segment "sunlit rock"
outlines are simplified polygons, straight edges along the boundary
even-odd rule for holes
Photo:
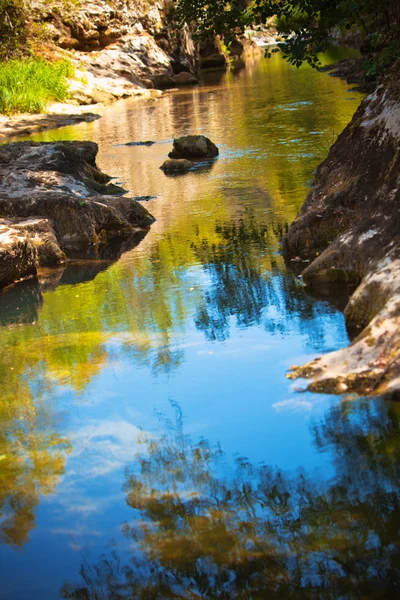
[[[314,187],[284,240],[284,247],[289,258],[298,256],[313,259],[302,275],[306,284],[312,288],[327,282],[352,282],[359,285],[345,308],[346,321],[350,332],[355,339],[349,347],[317,359],[311,363],[294,371],[293,376],[312,378],[310,389],[320,392],[341,393],[344,384],[349,391],[372,394],[387,394],[393,397],[400,397],[400,122],[400,105],[394,74],[391,80],[366,98],[317,171]]]
[[[203,135],[191,135],[187,136],[184,136],[174,140],[173,145],[173,150],[169,153],[169,157],[173,159],[211,159],[216,157],[219,153],[217,146],[209,139]]]
[[[61,264],[67,257],[95,258],[100,254],[97,249],[112,244],[124,248],[128,239],[136,246],[137,235],[147,231],[154,219],[146,209],[132,198],[123,197],[125,190],[111,183],[110,178],[97,168],[95,160],[98,150],[97,144],[89,142],[68,142],[46,143],[21,142],[4,146],[0,154],[0,250],[1,254],[0,287],[29,275],[34,275],[39,267]],[[111,255],[119,255],[120,251],[114,248]]]

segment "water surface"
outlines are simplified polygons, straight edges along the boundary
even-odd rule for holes
[[[123,101],[109,108],[100,121],[41,134],[35,140],[90,139],[101,145],[97,164],[136,196],[156,196],[145,204],[157,220],[143,241],[113,264],[97,263],[66,270],[45,283],[27,282],[0,295],[1,390],[0,409],[0,599],[23,600],[202,597],[215,598],[353,597],[351,589],[362,595],[374,585],[378,597],[397,589],[398,475],[398,408],[392,404],[301,393],[286,377],[287,367],[349,343],[341,311],[322,296],[313,299],[285,265],[278,242],[304,201],[315,171],[332,142],[348,122],[362,98],[341,81],[303,67],[298,71],[276,57],[255,62],[239,73],[209,74],[200,87],[168,94],[156,101]],[[175,136],[205,132],[220,148],[220,157],[208,168],[179,177],[166,177],[160,169]],[[145,139],[157,142],[151,146],[125,146]]]

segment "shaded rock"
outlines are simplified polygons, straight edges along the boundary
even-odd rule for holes
[[[32,241],[23,236],[20,231],[16,230],[12,226],[0,223],[0,288],[19,280],[36,274],[38,262],[38,252]]]
[[[155,144],[157,142],[153,141],[142,141],[138,142],[129,142],[124,145],[128,146],[151,146]]]
[[[346,323],[351,333],[356,336],[349,347],[317,359],[309,364],[294,370],[293,376],[312,378],[309,390],[339,393],[346,391],[400,397],[400,102],[396,74],[372,94],[364,100],[351,121],[331,149],[327,158],[317,170],[315,184],[298,216],[292,224],[283,242],[287,257],[305,257],[313,260],[301,275],[308,286],[315,287],[325,282],[352,282],[359,285],[345,307]]]
[[[204,69],[226,68],[227,64],[226,57],[222,54],[214,54],[209,56],[202,56],[200,59],[200,69]]]
[[[195,85],[199,83],[198,79],[191,73],[184,71],[183,71],[178,74],[174,75],[173,79],[178,86]]]
[[[157,75],[153,77],[153,83],[155,88],[158,89],[171,89],[176,87],[176,83],[174,79],[169,75],[168,74],[165,74],[161,75]]]
[[[189,136],[185,136],[174,140],[173,145],[173,150],[169,153],[169,157],[175,159],[185,158],[188,159],[194,158],[195,159],[210,159],[218,156],[219,152],[215,144],[203,135],[191,135]]]
[[[19,233],[21,237],[32,242],[36,249],[38,254],[38,263],[42,266],[63,264],[66,260],[66,254],[60,249],[58,241],[51,221],[47,219],[35,218],[17,217],[12,219],[0,219],[0,227],[5,227],[12,228]]]
[[[144,196],[137,196],[133,199],[138,202],[147,201],[153,200],[157,198],[157,196],[146,195]]]
[[[54,224],[55,229],[61,248],[66,249],[69,245],[78,244],[90,245],[109,242],[129,237],[135,228],[146,230],[155,220],[142,205],[131,199],[127,198],[107,196],[93,196],[84,200],[72,194],[53,192],[33,192],[13,197],[0,192],[0,214],[9,217],[20,217],[24,216],[43,217],[51,220]]]
[[[233,40],[229,46],[229,51],[232,57],[241,57],[244,51],[244,47],[243,43],[238,40]]]
[[[167,159],[160,168],[162,170],[166,173],[181,173],[189,171],[194,165],[194,163],[188,160],[184,159]]]

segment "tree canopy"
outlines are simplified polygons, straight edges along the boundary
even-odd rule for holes
[[[359,27],[364,35],[371,35],[371,49],[379,51],[386,49],[386,60],[396,58],[398,49],[400,14],[400,0],[311,0],[256,0],[249,2],[242,0],[177,0],[175,18],[181,23],[188,23],[197,37],[208,35],[222,35],[228,44],[239,34],[243,33],[246,28],[263,26],[272,18],[283,40],[279,45],[286,59],[298,67],[305,61],[315,67],[318,63],[318,54],[326,49],[331,40],[333,30],[344,31]]]

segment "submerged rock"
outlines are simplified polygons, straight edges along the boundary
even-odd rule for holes
[[[146,232],[154,219],[146,209],[133,199],[120,196],[125,190],[109,182],[111,178],[100,171],[96,166],[95,159],[98,149],[96,144],[89,142],[68,142],[46,143],[21,142],[2,147],[0,155],[0,287],[36,273],[39,267],[61,264],[68,257],[92,257],[99,253],[94,249],[111,244],[125,244],[127,240],[137,237],[138,232]]]
[[[181,173],[186,172],[193,168],[194,164],[193,162],[185,159],[167,159],[160,168],[162,170],[166,173]]]
[[[203,135],[191,135],[187,136],[184,136],[174,140],[173,145],[173,150],[169,153],[169,157],[173,159],[211,159],[216,157],[219,153],[217,146],[208,138]]]
[[[332,147],[327,158],[317,170],[315,185],[298,216],[284,239],[284,248],[289,258],[298,256],[313,259],[302,275],[306,285],[315,287],[324,282],[353,282],[359,285],[345,308],[346,321],[350,332],[357,336],[348,348],[323,356],[304,366],[294,370],[292,377],[307,377],[312,379],[309,390],[339,393],[346,391],[400,397],[400,105],[395,76],[364,100],[350,123]]]

